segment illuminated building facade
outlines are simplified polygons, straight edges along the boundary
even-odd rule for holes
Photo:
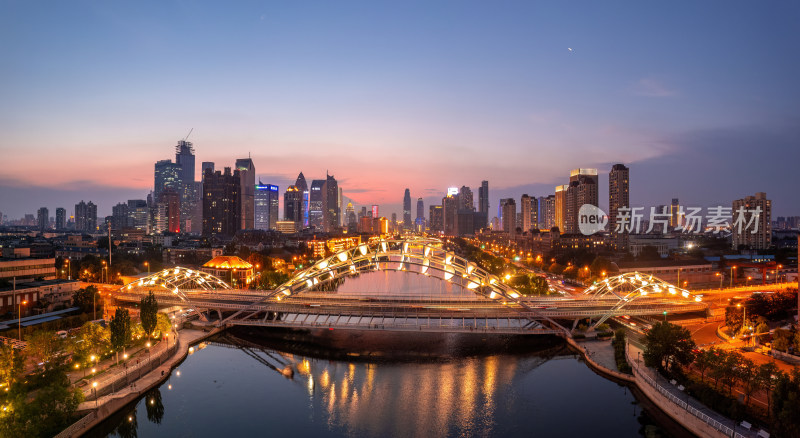
[[[203,265],[200,270],[225,281],[234,288],[248,288],[255,278],[253,265],[246,261],[236,256],[217,256],[212,259]]]
[[[241,199],[240,190],[241,178],[238,170],[231,172],[231,167],[225,167],[223,173],[219,171],[212,172],[209,168],[204,175],[203,184],[204,191],[203,204],[203,236],[216,236],[233,237],[241,228]]]
[[[410,191],[407,187],[404,192],[403,205],[403,229],[411,229],[412,225],[411,216],[411,200]]]
[[[255,187],[255,229],[264,230],[276,229],[278,219],[279,201],[279,186],[268,184],[264,184],[260,181]]]
[[[323,230],[323,213],[325,193],[325,188],[326,180],[313,180],[310,189],[308,220],[308,226],[317,228],[319,230]]]
[[[441,205],[430,205],[429,208],[429,230],[432,232],[443,232],[444,228],[444,218],[443,214],[444,210]]]
[[[629,182],[629,168],[621,164],[614,164],[609,174],[609,229],[613,246],[617,251],[625,251],[628,247],[628,233],[619,233],[615,231],[618,225],[618,214],[620,207],[630,207]]]
[[[66,228],[66,209],[60,207],[56,209],[55,226],[57,230],[62,230]]]
[[[247,230],[254,229],[255,213],[255,168],[252,159],[248,158],[236,159],[235,166],[239,173],[240,181],[240,211],[241,229]]]
[[[86,204],[83,200],[75,205],[75,227],[76,231],[91,233],[97,232],[97,206],[90,201]]]
[[[731,221],[732,241],[732,249],[738,249],[741,247],[760,250],[769,248],[772,243],[771,239],[772,235],[771,228],[771,200],[767,199],[765,192],[759,192],[752,196],[748,196],[742,199],[734,200],[732,204],[732,208],[733,220]],[[744,209],[743,222],[741,229],[735,224],[738,216],[737,212],[740,208]],[[760,212],[756,218],[753,210],[759,210]],[[750,224],[749,228],[745,227]]]

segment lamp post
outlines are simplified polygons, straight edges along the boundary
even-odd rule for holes
[[[144,264],[147,268],[148,272],[148,277],[150,274],[150,265],[148,261],[145,261]]]
[[[724,278],[724,276],[719,272],[715,274],[719,277],[720,277],[720,282],[719,289],[722,289],[722,285]]]
[[[27,304],[27,301],[20,301],[19,305],[18,306],[18,338],[21,342],[21,307],[23,304]]]
[[[97,387],[97,383],[95,380],[92,385],[95,397],[96,406],[96,410],[98,406]]]
[[[731,266],[731,271],[730,286],[732,289],[733,285],[735,272],[736,266]]]

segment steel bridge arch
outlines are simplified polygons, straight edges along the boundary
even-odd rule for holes
[[[617,298],[618,302],[591,327],[594,328],[606,321],[611,316],[636,300],[646,296],[660,296],[669,299],[676,299],[699,303],[702,302],[702,295],[694,294],[685,289],[680,288],[649,274],[642,274],[638,272],[631,272],[608,278],[589,287],[584,291],[584,295],[589,295],[591,300],[606,299],[610,296]]]
[[[194,307],[191,300],[181,289],[213,291],[211,290],[229,290],[234,289],[222,280],[212,275],[202,271],[177,266],[173,268],[164,269],[160,271],[122,286],[118,291],[125,292],[135,288],[162,288],[171,292],[183,302],[185,302],[189,308],[199,315],[201,319],[206,320],[205,316]]]
[[[440,239],[417,237],[408,237],[399,239],[379,240],[344,250],[316,262],[309,267],[296,273],[289,280],[277,287],[273,293],[252,305],[255,305],[271,298],[279,301],[314,289],[333,281],[369,272],[395,270],[424,275],[454,284],[472,292],[477,296],[486,298],[499,304],[516,304],[525,317],[540,324],[545,321],[568,334],[568,330],[550,318],[541,314],[520,299],[521,294],[513,288],[503,283],[499,277],[489,273],[474,263],[443,248],[443,243]]]

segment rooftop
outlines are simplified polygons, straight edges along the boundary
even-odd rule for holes
[[[253,265],[244,260],[237,256],[217,256],[203,265],[202,268],[223,269],[252,269]]]

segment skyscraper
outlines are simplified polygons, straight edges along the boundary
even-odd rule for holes
[[[241,180],[240,206],[241,210],[241,229],[253,229],[255,218],[255,168],[252,159],[248,158],[236,159],[235,165]]]
[[[566,218],[565,214],[567,193],[568,185],[560,185],[555,187],[554,204],[554,226],[558,228],[561,233],[565,233],[565,226]]]
[[[213,172],[207,169],[203,179],[204,196],[203,201],[203,236],[212,236],[233,237],[237,231],[241,229],[242,224],[241,213],[241,178],[238,169],[232,172],[230,167],[225,167],[223,173],[219,171]]]
[[[429,228],[431,232],[442,232],[444,228],[443,227],[443,207],[440,205],[429,205]]]
[[[119,203],[112,207],[112,228],[115,230],[121,230],[124,228],[128,227],[128,217],[129,211],[127,203]]]
[[[66,227],[66,210],[60,207],[55,210],[56,212],[55,225],[57,230],[64,230]],[[0,216],[0,222],[2,219]]]
[[[340,209],[339,208],[339,190],[337,181],[333,175],[327,175],[323,189],[323,230],[327,232],[333,231],[339,224]]]
[[[525,232],[531,229],[531,198],[528,194],[523,194],[521,198],[521,203],[520,207],[521,213],[521,229]]]
[[[741,247],[760,250],[769,248],[772,244],[771,239],[771,200],[767,199],[765,192],[759,192],[752,196],[748,196],[742,199],[734,200],[732,204],[732,213],[733,217],[731,222],[732,240],[732,249],[738,249]],[[742,213],[740,218],[738,213],[740,209]],[[737,221],[742,221],[740,227]]]
[[[407,187],[404,192],[403,205],[403,229],[410,229],[412,224],[411,221],[411,200],[410,191]]]
[[[296,229],[302,228],[303,222],[303,191],[299,190],[295,185],[290,185],[284,195],[284,221],[292,221],[297,223]]]
[[[264,184],[260,181],[255,187],[255,221],[254,225],[256,230],[265,230],[276,229],[278,217],[279,199],[279,186],[268,184]]]
[[[479,191],[479,212],[484,213],[488,216],[489,212],[489,188],[488,181],[483,180],[481,184]]]
[[[539,198],[540,211],[541,213],[539,217],[539,228],[550,230],[555,226],[555,195],[550,195],[546,197],[543,196]]]
[[[37,212],[37,223],[39,231],[43,231],[49,228],[49,210],[45,207],[40,207]]]
[[[161,160],[156,162],[154,168],[154,194],[153,198],[156,202],[160,197],[161,192],[166,189],[171,189],[179,193],[182,191],[182,178],[181,180],[182,171],[180,165],[169,160]]]
[[[357,219],[355,214],[355,210],[353,204],[349,201],[346,207],[346,225],[349,227],[353,226],[357,223]]]
[[[90,201],[86,204],[83,200],[75,206],[75,211],[76,231],[92,233],[97,231],[97,206]]]
[[[609,229],[615,249],[622,252],[628,248],[628,233],[622,232],[617,232],[619,209],[622,207],[630,207],[629,190],[629,168],[622,164],[614,164],[609,174]]]
[[[578,214],[581,207],[586,204],[598,206],[599,197],[598,186],[598,176],[597,169],[589,169],[581,168],[570,171],[570,182],[567,187],[564,206],[564,228],[562,231],[570,234],[579,232],[578,225]]]
[[[457,235],[457,216],[459,208],[458,202],[457,191],[456,189],[456,195],[449,193],[442,199],[443,219],[443,230],[446,235]]]
[[[673,198],[670,207],[670,219],[669,226],[674,229],[682,224],[682,219],[680,216],[680,207],[678,198]]]
[[[179,140],[175,148],[176,154],[176,163],[180,168],[180,172],[181,186],[178,192],[180,196],[180,230],[185,232],[192,231],[200,231],[197,223],[198,219],[194,217],[196,213],[196,201],[197,197],[195,179],[195,158],[193,144],[184,140]],[[195,230],[190,230],[187,225],[195,224]]]
[[[178,191],[170,189],[164,189],[161,193],[156,205],[156,233],[162,233],[166,231],[173,233],[179,233],[181,230],[181,195]]]
[[[502,206],[503,214],[502,218],[503,226],[503,231],[508,233],[509,237],[515,237],[516,233],[517,224],[516,223],[516,204],[513,198],[506,199]]]
[[[302,172],[300,172],[296,180],[295,184],[295,188],[301,192],[301,216],[302,225],[300,228],[309,226],[310,195],[308,186]]]
[[[319,230],[323,230],[323,207],[325,195],[325,186],[326,180],[313,180],[310,188],[309,205],[308,217],[309,225]]]
[[[420,232],[424,231],[425,229],[424,203],[423,198],[419,197],[417,201],[416,210],[416,216],[414,224],[415,231]]]
[[[128,213],[127,226],[142,231],[149,234],[151,231],[150,213],[146,200],[128,200],[127,204],[128,206]]]

